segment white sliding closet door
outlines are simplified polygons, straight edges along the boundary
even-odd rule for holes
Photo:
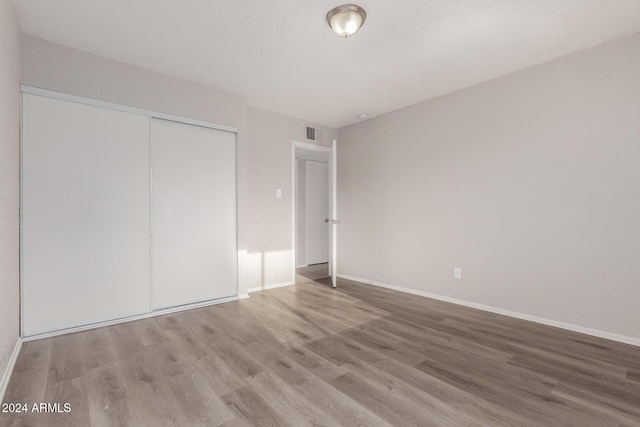
[[[237,295],[236,276],[236,133],[152,118],[151,135],[152,198],[152,264],[151,275],[153,308],[158,309]]]
[[[21,265],[22,269],[22,333],[26,336],[145,313],[150,310],[149,275],[149,117],[28,94],[23,94],[22,225]]]

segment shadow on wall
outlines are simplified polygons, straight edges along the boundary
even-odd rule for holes
[[[242,277],[245,289],[251,290],[260,289],[276,285],[291,283],[293,270],[292,259],[293,254],[291,249],[284,250],[257,252],[250,252],[246,250],[242,250],[238,252],[239,271]]]

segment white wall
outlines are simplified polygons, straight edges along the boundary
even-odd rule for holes
[[[0,380],[4,374],[11,354],[18,339],[19,317],[19,266],[18,262],[19,250],[19,119],[20,105],[19,83],[20,73],[20,61],[19,48],[20,34],[13,2],[9,0],[0,0]]]
[[[310,142],[305,139],[306,121],[256,108],[249,107],[249,120],[250,150],[247,162],[248,182],[248,206],[251,241],[248,248],[246,271],[248,275],[249,288],[254,288],[291,281],[293,268],[292,219],[292,194],[293,190],[292,175],[292,141]],[[323,140],[316,142],[327,147],[337,136],[337,130],[330,128],[321,128]],[[283,190],[283,199],[276,199],[275,192],[278,187]]]
[[[339,218],[343,219],[339,237],[339,269],[340,273],[640,339],[640,83],[640,35],[572,55],[339,130]],[[463,280],[453,280],[453,266],[463,267]]]

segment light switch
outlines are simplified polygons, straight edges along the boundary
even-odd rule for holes
[[[277,199],[281,199],[282,197],[282,189],[276,189],[276,197]]]
[[[460,267],[455,267],[454,270],[454,278],[457,279],[462,279],[462,268]]]

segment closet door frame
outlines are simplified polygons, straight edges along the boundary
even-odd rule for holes
[[[209,128],[229,132],[235,134],[235,162],[234,166],[235,174],[234,190],[235,194],[234,216],[235,220],[235,277],[236,295],[228,298],[223,298],[164,309],[154,311],[151,305],[152,301],[150,296],[150,311],[127,317],[84,325],[32,335],[25,335],[24,328],[24,314],[23,265],[23,226],[21,213],[19,228],[20,232],[19,239],[20,252],[19,257],[20,318],[20,337],[27,341],[79,331],[135,320],[226,302],[232,301],[242,298],[239,294],[238,225],[238,215],[237,211],[238,197],[238,150],[237,127],[225,125],[139,108],[94,99],[26,85],[20,85],[21,94],[28,94],[40,96],[118,111],[144,116],[148,118],[150,132],[152,119],[160,119]],[[20,188],[19,192],[20,210],[23,210],[23,146],[22,135],[24,135],[23,126],[23,112],[21,104],[20,125],[20,157],[19,172]],[[149,155],[149,202],[151,207],[152,184],[151,179],[151,159]],[[149,229],[149,254],[151,257],[151,229]],[[153,293],[152,283],[150,279],[150,294]],[[151,261],[147,267],[151,276]],[[149,147],[151,147],[151,133],[150,133]],[[151,225],[151,215],[149,219]]]

